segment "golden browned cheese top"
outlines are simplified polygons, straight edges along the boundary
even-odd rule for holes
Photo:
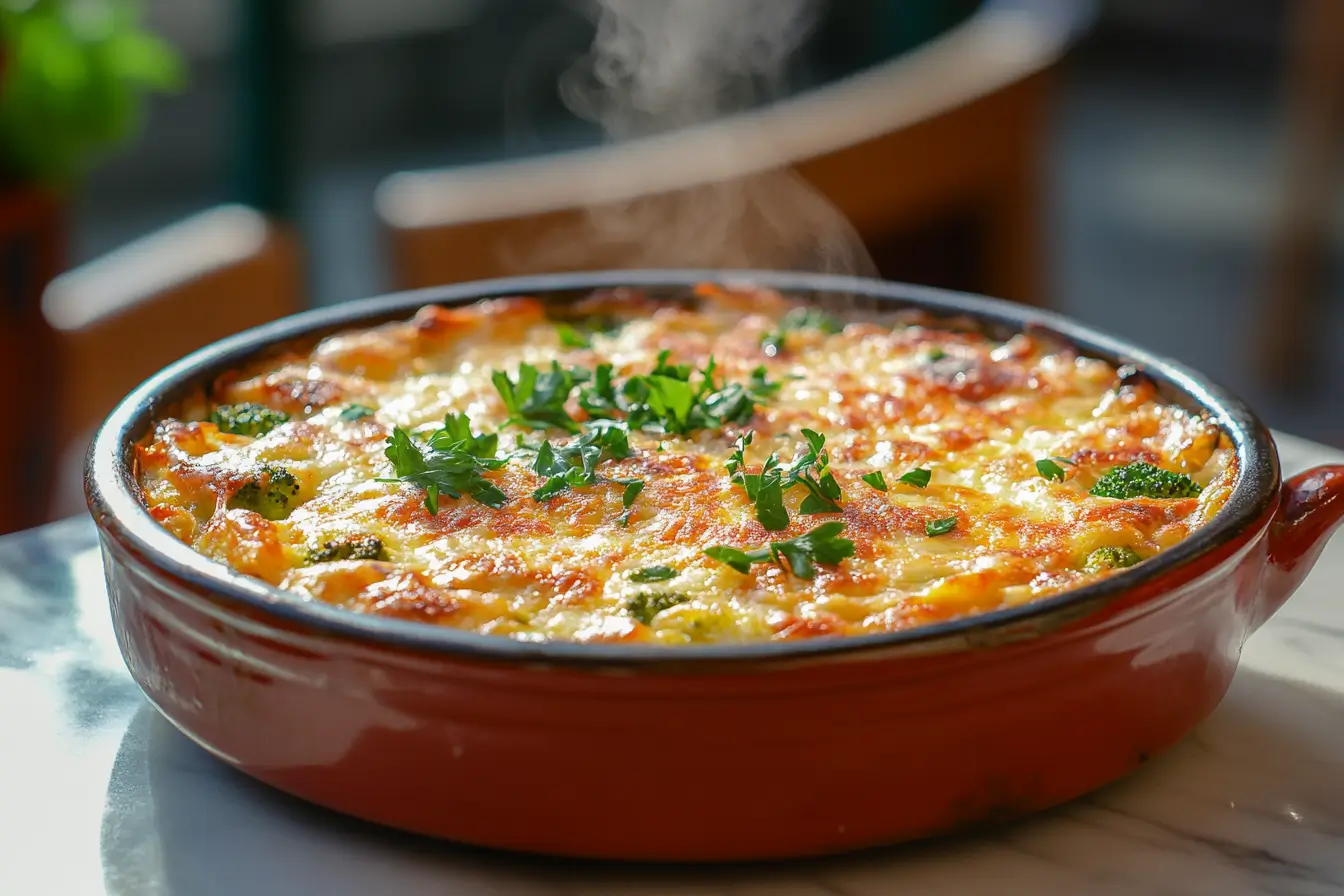
[[[138,449],[139,477],[149,511],[173,534],[209,557],[307,599],[376,614],[514,638],[673,644],[764,640],[885,632],[1020,604],[1115,573],[1087,561],[1101,547],[1126,548],[1147,560],[1205,524],[1225,502],[1236,476],[1235,453],[1214,423],[1165,403],[1142,375],[1121,380],[1113,366],[1026,334],[998,341],[966,327],[856,312],[835,319],[799,317],[800,303],[767,290],[704,287],[672,304],[621,290],[589,297],[564,310],[574,326],[559,325],[534,298],[498,299],[463,308],[425,307],[412,320],[330,336],[311,349],[273,356],[217,379],[204,400],[161,422]],[[542,441],[560,452],[594,424],[578,400],[600,364],[610,364],[616,384],[652,373],[664,351],[667,365],[691,365],[693,385],[713,358],[712,382],[739,385],[752,396],[744,416],[681,434],[631,427],[628,457],[604,453],[587,482],[535,499],[549,477],[534,470]],[[452,413],[466,414],[475,434],[498,435],[498,468],[478,472],[504,496],[500,506],[442,493],[432,514],[421,484],[400,481],[385,451],[395,427],[418,445]],[[829,512],[801,513],[811,489],[801,481],[782,490],[787,529],[768,531],[743,485],[772,455],[786,473],[810,450],[803,429],[822,435],[830,472],[841,494]],[[548,373],[553,361],[580,379],[563,406],[577,433],[514,421],[491,375],[500,370],[517,382],[523,364]],[[1121,499],[1088,495],[1093,484],[1112,467],[1139,461],[1186,474],[1202,488],[1197,497]],[[814,565],[809,579],[769,547],[837,521],[853,555]],[[289,418],[258,437],[224,432],[207,418],[215,407],[260,404]],[[281,513],[260,514],[240,498],[278,469],[295,478]],[[715,546],[766,551],[745,573],[704,551]],[[733,450],[750,431],[744,467],[730,475]],[[378,549],[343,554],[330,548],[354,543]],[[629,484],[644,483],[626,510]]]

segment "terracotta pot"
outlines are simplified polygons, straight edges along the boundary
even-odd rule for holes
[[[677,648],[518,642],[306,604],[205,559],[168,535],[148,516],[132,489],[131,446],[172,400],[225,368],[285,340],[409,315],[420,304],[524,293],[553,297],[619,284],[672,287],[729,276],[707,272],[616,272],[466,284],[311,312],[232,338],[184,359],[143,384],[112,414],[91,451],[87,482],[91,509],[100,528],[116,632],[131,673],[166,717],[199,744],[246,773],[317,804],[400,828],[494,847],[612,859],[729,860],[827,853],[945,832],[1045,809],[1108,783],[1171,746],[1214,709],[1229,685],[1243,640],[1292,593],[1344,511],[1344,467],[1319,468],[1281,485],[1276,452],[1268,432],[1244,405],[1189,371],[1048,313],[961,295],[874,281],[778,272],[736,275],[796,293],[850,293],[875,301],[979,318],[990,332],[1048,329],[1093,356],[1144,366],[1171,400],[1208,410],[1235,442],[1241,471],[1233,496],[1211,524],[1156,559],[1092,585],[1028,605],[897,633],[799,642]]]

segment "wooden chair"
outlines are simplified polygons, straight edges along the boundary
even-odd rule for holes
[[[194,350],[226,336],[298,310],[302,289],[297,243],[292,234],[249,207],[228,205],[204,211],[53,279],[42,298],[42,312],[54,333],[61,397],[55,429],[61,459],[49,489],[49,519],[82,511],[82,458],[93,431],[120,398],[153,372]]]
[[[64,205],[57,196],[39,188],[11,188],[0,191],[0,382],[6,383],[4,411],[0,415],[0,534],[36,525],[44,520],[44,483],[48,481],[52,465],[50,433],[54,408],[58,405],[57,376],[52,362],[54,335],[40,313],[40,298],[45,287],[64,265]]]
[[[1287,135],[1287,157],[1273,242],[1268,285],[1259,320],[1259,358],[1261,373],[1278,388],[1290,388],[1314,381],[1322,355],[1318,334],[1321,328],[1320,301],[1326,282],[1336,189],[1339,183],[1339,162],[1344,150],[1344,4],[1337,0],[1299,0],[1291,7],[1285,92]]]
[[[601,267],[797,267],[872,271],[845,256],[847,219],[885,276],[969,288],[1032,304],[1043,299],[1038,217],[1041,120],[1049,92],[1050,70],[1079,25],[1078,5],[1023,1],[991,4],[930,43],[873,69],[773,105],[676,132],[602,147],[517,161],[393,175],[378,187],[375,204],[390,244],[395,282],[403,289],[504,274]],[[821,233],[830,244],[810,240]]]

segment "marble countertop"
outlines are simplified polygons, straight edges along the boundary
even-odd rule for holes
[[[189,742],[150,708],[125,671],[112,634],[93,526],[81,518],[0,539],[0,894],[19,896],[281,894],[655,894],[968,894],[1310,894],[1344,892],[1344,534],[1335,539],[1300,592],[1247,645],[1230,692],[1215,714],[1173,751],[1096,794],[1045,814],[979,834],[820,860],[720,867],[633,866],[551,860],[482,851],[398,834],[308,806],[237,774]],[[1279,438],[1286,471],[1344,459],[1344,454],[1289,437]]]

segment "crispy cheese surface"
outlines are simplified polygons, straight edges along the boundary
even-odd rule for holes
[[[671,303],[616,289],[557,309],[530,298],[499,299],[461,308],[425,307],[410,320],[341,334],[219,377],[200,401],[187,403],[137,447],[143,500],[160,524],[201,553],[295,595],[362,612],[514,638],[677,644],[803,638],[891,631],[1024,603],[1107,576],[1169,548],[1209,520],[1226,500],[1236,476],[1234,452],[1213,422],[1162,402],[1148,379],[1026,334],[995,340],[970,329],[907,315],[819,314],[770,290],[703,287]],[[1177,497],[1102,497],[1088,493],[1109,470],[1140,462],[1190,477]]]

